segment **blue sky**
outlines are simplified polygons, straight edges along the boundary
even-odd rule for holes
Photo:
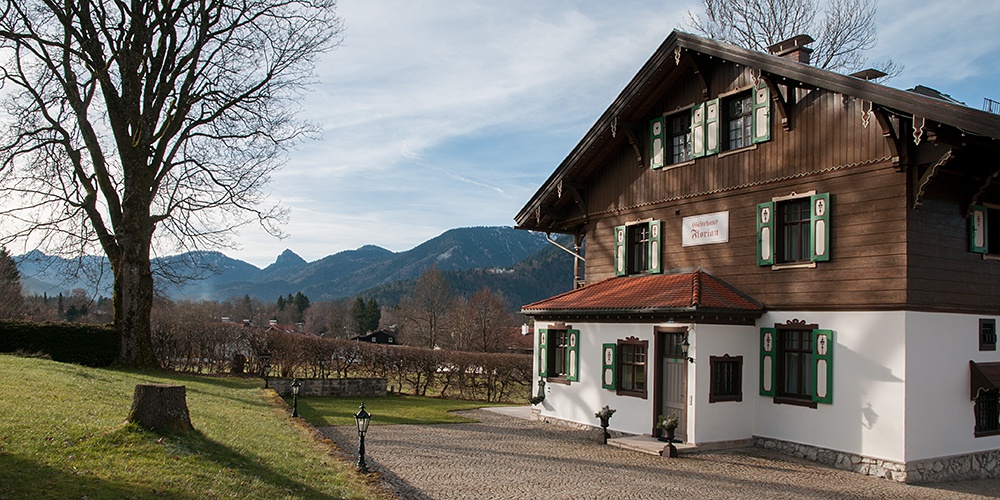
[[[700,6],[700,1],[506,0],[502,2],[473,0],[339,0],[339,13],[347,25],[343,45],[322,57],[317,68],[317,84],[304,96],[302,117],[319,126],[323,135],[292,150],[286,167],[271,178],[270,195],[290,210],[289,237],[280,241],[251,226],[240,230],[241,249],[224,252],[263,268],[288,247],[310,262],[340,251],[371,244],[402,252],[453,227],[507,225],[674,27]],[[886,84],[900,89],[925,84],[980,110],[985,96],[1000,101],[1000,2],[976,0],[881,0],[878,13],[879,43],[868,55],[872,62],[890,57],[905,66],[903,74]]]

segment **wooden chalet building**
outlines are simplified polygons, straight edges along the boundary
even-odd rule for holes
[[[1000,116],[966,107],[930,89],[898,90],[865,80],[872,72],[846,76],[809,66],[805,35],[777,45],[765,54],[674,31],[514,219],[519,229],[574,235],[579,253],[576,290],[522,307],[535,321],[535,371],[545,382],[539,417],[595,426],[594,412],[606,404],[617,410],[609,427],[625,433],[659,435],[656,416],[677,413],[681,423],[676,436],[689,444],[708,447],[757,444],[863,473],[911,482],[1000,476],[1000,357],[995,348],[1000,307]]]

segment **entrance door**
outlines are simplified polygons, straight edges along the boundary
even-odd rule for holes
[[[686,442],[687,374],[687,361],[681,352],[680,346],[687,333],[665,332],[661,334],[663,348],[660,360],[661,374],[660,386],[662,406],[660,413],[665,416],[675,412],[679,419],[679,424],[674,435],[676,439]]]

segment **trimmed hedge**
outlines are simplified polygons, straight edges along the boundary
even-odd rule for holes
[[[0,352],[20,352],[45,355],[56,361],[99,367],[109,366],[117,359],[120,341],[117,331],[109,326],[71,323],[36,323],[21,321],[0,321]]]

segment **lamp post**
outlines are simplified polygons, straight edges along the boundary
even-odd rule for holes
[[[271,356],[267,353],[260,354],[260,359],[262,363],[261,369],[265,384],[263,388],[269,388],[269,373],[271,368],[270,361]]]
[[[299,417],[297,410],[297,398],[299,394],[301,384],[297,378],[294,378],[291,386],[293,397],[293,409],[291,417]]]
[[[360,441],[359,448],[359,459],[357,465],[358,470],[363,473],[369,473],[365,460],[365,448],[364,439],[372,416],[366,411],[363,402],[360,407],[360,411],[355,416]]]

